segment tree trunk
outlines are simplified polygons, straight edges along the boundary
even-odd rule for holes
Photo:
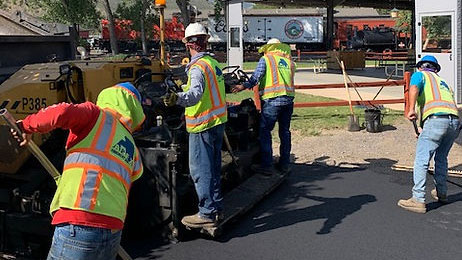
[[[140,13],[140,33],[142,48],[143,54],[147,56],[148,52],[146,40],[145,25],[146,9],[147,9],[145,1],[142,1],[142,5]]]
[[[426,38],[422,48],[422,50],[426,50],[428,46],[430,39],[431,38],[427,36],[427,38]]]
[[[176,2],[180,10],[182,18],[183,18],[183,24],[185,28],[189,25],[190,21],[190,11],[188,7],[189,7],[189,0],[176,0]]]
[[[145,21],[144,16],[143,12],[141,13],[140,22],[140,33],[142,48],[143,54],[147,55],[148,53],[146,39],[145,30],[144,19]]]
[[[104,0],[103,3],[106,14],[107,20],[108,20],[108,24],[110,39],[110,43],[113,56],[114,55],[118,54],[119,52],[118,48],[116,35],[115,31],[114,20],[110,6],[109,2],[108,0]]]

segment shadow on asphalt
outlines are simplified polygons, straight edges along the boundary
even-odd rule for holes
[[[233,225],[228,226],[222,237],[218,238],[218,242],[226,242],[236,237],[242,237],[275,229],[296,224],[302,222],[324,219],[324,222],[317,234],[321,235],[330,233],[333,228],[342,223],[343,219],[359,210],[365,205],[376,201],[376,196],[369,194],[364,194],[354,195],[347,197],[324,197],[312,195],[312,193],[324,189],[312,183],[317,181],[326,180],[336,180],[342,178],[342,173],[355,172],[361,171],[367,168],[369,164],[335,163],[335,167],[324,164],[331,158],[327,156],[323,156],[315,159],[314,164],[294,164],[292,167],[292,172],[288,179],[276,192],[283,193],[276,196],[284,200],[276,200],[269,198],[262,203],[262,206],[254,210],[259,211],[253,215],[264,215],[249,220],[249,217],[238,225],[246,226],[243,228],[233,228]],[[317,204],[308,207],[293,209],[287,209],[287,206],[293,204],[302,199],[311,200]]]
[[[330,180],[342,180],[345,173],[361,172],[366,170],[389,176],[390,182],[405,186],[412,187],[412,173],[396,172],[390,167],[398,162],[387,158],[377,158],[365,159],[366,163],[353,164],[346,162],[336,162],[328,156],[324,156],[315,159],[311,164],[303,164],[297,163],[292,165],[292,173],[284,183],[249,212],[224,228],[223,235],[214,240],[220,243],[225,243],[234,238],[243,237],[294,225],[303,222],[325,220],[316,232],[317,236],[331,233],[334,228],[342,224],[345,218],[359,211],[366,205],[376,202],[378,198],[373,194],[365,194],[359,191],[344,197],[334,196],[318,196],[313,194],[325,189],[316,182]],[[122,244],[133,257],[142,257],[142,259],[155,259],[163,257],[166,251],[171,250],[174,246],[171,241],[155,233],[146,238],[134,241],[126,241]],[[191,232],[184,237],[185,242],[201,238],[211,239],[196,232]],[[448,196],[449,204],[462,200],[462,192]],[[429,211],[446,206],[437,202],[428,202],[427,206]],[[429,181],[433,178],[429,176]]]

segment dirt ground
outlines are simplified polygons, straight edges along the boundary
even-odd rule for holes
[[[358,132],[349,132],[345,130],[324,131],[320,136],[304,137],[297,136],[296,131],[292,131],[293,138],[292,149],[293,157],[295,163],[321,163],[333,166],[346,166],[351,165],[351,167],[389,167],[394,164],[412,166],[415,153],[416,139],[411,123],[403,118],[396,121],[393,126],[389,125],[384,127],[384,131],[377,133],[369,133],[364,129]],[[455,143],[448,156],[449,167],[453,169],[462,170],[462,146]],[[275,144],[275,154],[277,154],[279,144]]]

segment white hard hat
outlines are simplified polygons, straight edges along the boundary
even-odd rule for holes
[[[275,38],[271,38],[273,39],[268,40],[267,44],[274,44],[281,43],[279,39]]]
[[[193,36],[205,35],[208,36],[207,32],[205,28],[202,24],[198,23],[190,23],[185,30],[185,36],[182,40],[183,43],[186,43],[188,38],[192,37]]]

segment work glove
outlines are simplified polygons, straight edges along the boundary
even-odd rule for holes
[[[178,95],[175,93],[168,93],[163,97],[163,101],[166,107],[167,105],[168,107],[176,105],[176,103],[178,99]]]

